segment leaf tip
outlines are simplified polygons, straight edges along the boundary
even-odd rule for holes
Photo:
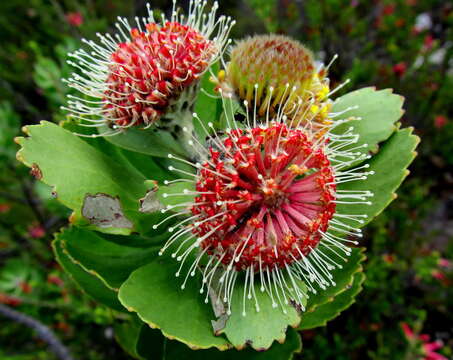
[[[25,140],[25,138],[21,136],[17,136],[19,137],[14,137],[14,139],[13,139],[16,144],[21,145],[22,145],[24,140]]]
[[[30,135],[29,126],[23,126],[21,129],[21,131],[27,135]]]

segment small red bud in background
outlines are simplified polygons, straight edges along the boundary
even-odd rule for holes
[[[70,325],[67,323],[63,321],[59,321],[53,326],[57,329],[65,333],[69,333],[71,329]]]
[[[406,23],[405,19],[401,18],[399,18],[395,20],[395,26],[398,27],[403,27]]]
[[[0,213],[6,213],[10,211],[11,207],[11,205],[7,203],[0,203]]]
[[[67,22],[71,25],[76,27],[80,27],[83,24],[84,20],[82,14],[78,12],[70,12],[70,13],[65,14]]]
[[[434,126],[439,129],[443,127],[448,123],[448,119],[445,116],[441,115],[436,115],[434,119]]]
[[[386,5],[383,9],[383,14],[388,16],[389,15],[393,14],[395,10],[395,5],[393,4],[390,4]]]
[[[58,276],[52,275],[48,275],[47,282],[48,280],[48,283],[56,285],[60,287],[63,287],[64,283],[64,281],[60,278]]]
[[[429,34],[424,37],[424,49],[426,50],[430,50],[432,47],[434,40],[433,36],[430,34]]]
[[[31,226],[28,230],[28,234],[31,238],[38,239],[44,237],[46,234],[45,230],[42,226],[38,225],[34,226]]]
[[[382,257],[384,261],[385,262],[389,264],[392,264],[395,260],[395,256],[392,254],[383,254]]]
[[[0,303],[11,306],[15,307],[21,304],[21,300],[17,298],[13,297],[10,296],[6,294],[0,293]]]
[[[25,282],[21,282],[19,285],[19,286],[21,289],[23,293],[28,294],[32,292],[32,287],[29,283]]]
[[[450,268],[453,267],[453,265],[452,261],[451,261],[447,259],[442,258],[440,259],[439,260],[439,266],[446,268]]]
[[[413,331],[407,323],[403,322],[402,324],[401,322],[401,327],[404,334],[407,339],[410,340],[415,338],[415,335]]]
[[[401,62],[399,63],[394,65],[393,67],[393,71],[397,77],[402,77],[405,73],[407,69],[407,66],[405,62]]]

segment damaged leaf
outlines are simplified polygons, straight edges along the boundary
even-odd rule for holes
[[[140,202],[140,207],[139,211],[145,213],[153,213],[160,210],[164,208],[164,207],[157,197],[158,186],[156,182],[152,181],[147,181],[144,183],[151,183],[151,189],[147,191],[145,196],[139,200]]]
[[[106,194],[100,193],[94,195],[87,194],[84,200],[82,208],[82,215],[92,224],[101,228],[123,228],[132,229],[133,223],[125,217],[118,197],[114,198]]]
[[[214,313],[217,320],[210,320],[215,334],[219,335],[224,328],[229,317],[226,313],[226,310],[223,302],[218,300],[219,296],[211,287],[209,290],[209,295]]]
[[[35,163],[33,163],[31,167],[30,174],[36,178],[37,180],[41,180],[42,178],[42,174],[41,170],[37,164]]]
[[[30,136],[15,139],[22,147],[16,157],[31,169],[45,183],[53,187],[54,191],[58,193],[58,200],[63,204],[74,211],[72,218],[74,224],[87,223],[85,217],[93,220],[88,223],[98,231],[128,235],[133,231],[143,231],[153,225],[147,221],[146,215],[139,212],[139,200],[146,192],[145,180],[144,176],[128,167],[123,166],[121,161],[118,161],[115,154],[108,156],[86,142],[79,137],[55,124],[43,121],[38,125],[26,126],[25,131]],[[111,198],[101,197],[93,197],[86,199],[87,194],[101,194],[105,194]],[[109,206],[107,210],[98,209],[101,202]],[[82,206],[85,210],[82,217]]]

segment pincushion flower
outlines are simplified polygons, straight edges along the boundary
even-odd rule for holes
[[[152,349],[174,349],[167,359],[191,357],[187,345],[192,349],[243,349],[246,345],[261,351],[268,350],[282,358],[289,358],[301,348],[297,331],[322,326],[352,304],[365,278],[362,271],[363,249],[357,248],[362,228],[396,197],[395,192],[406,175],[418,141],[409,129],[399,129],[403,99],[387,89],[364,88],[331,100],[332,96],[344,83],[332,89],[327,74],[330,65],[317,65],[311,52],[294,40],[279,36],[259,36],[237,43],[227,63],[222,57],[232,21],[221,16],[216,22],[213,11],[202,15],[204,3],[192,0],[187,18],[174,12],[169,20],[156,23],[151,14],[133,30],[122,18],[118,36],[100,35],[102,47],[90,41],[92,53],[80,50],[74,55],[83,76],[75,74],[69,83],[87,94],[70,100],[69,111],[84,124],[102,129],[84,129],[84,135],[119,135],[87,142],[73,133],[75,125],[45,123],[25,128],[28,137],[16,140],[23,147],[16,156],[54,190],[55,197],[72,210],[69,226],[56,235],[53,247],[60,264],[94,299],[117,311],[133,312],[135,321],[125,321],[129,353],[152,359],[155,354],[139,354],[149,343],[162,342]],[[214,74],[212,62],[220,58],[223,69]],[[202,79],[203,92],[199,90],[198,78],[209,69]],[[225,358],[236,357],[237,352],[225,352]],[[142,130],[156,123],[156,129]],[[164,336],[177,341],[166,343]]]
[[[66,81],[69,86],[81,92],[82,96],[69,95],[67,110],[72,118],[80,121],[81,125],[92,126],[107,126],[111,129],[102,135],[114,135],[129,127],[147,128],[156,123],[185,93],[189,98],[189,102],[193,102],[194,95],[191,85],[196,84],[201,75],[223,54],[229,33],[234,21],[224,16],[216,18],[217,5],[216,1],[208,13],[205,13],[206,1],[198,0],[190,0],[188,15],[180,14],[174,1],[171,16],[167,19],[164,15],[157,21],[148,3],[148,16],[140,19],[136,16],[134,25],[130,25],[127,19],[119,17],[116,26],[119,32],[114,35],[97,33],[100,43],[83,39],[92,51],[81,49],[68,55],[73,59],[67,62],[79,70]]]
[[[272,115],[285,103],[285,107],[281,109],[293,125],[305,124],[315,128],[331,125],[328,115],[331,110],[331,102],[328,97],[335,92],[330,90],[330,84],[327,74],[329,68],[337,56],[326,66],[316,63],[310,50],[298,42],[288,37],[281,35],[258,35],[239,41],[231,51],[231,59],[227,66],[227,75],[222,87],[226,88],[225,93],[232,92],[240,99],[251,104],[256,104],[258,116],[263,116],[268,108]],[[349,81],[334,89],[337,91]]]
[[[175,232],[160,253],[176,243],[176,250],[171,254],[182,264],[176,275],[179,276],[186,260],[193,251],[197,254],[185,277],[182,288],[198,267],[202,272],[201,294],[207,290],[205,302],[209,302],[209,295],[213,290],[217,295],[217,302],[223,301],[227,308],[227,314],[231,315],[231,300],[238,275],[242,274],[244,279],[242,315],[246,316],[245,305],[246,298],[255,302],[256,312],[261,310],[255,293],[254,284],[259,282],[261,291],[267,293],[272,301],[272,307],[282,306],[292,301],[303,309],[309,291],[315,293],[335,283],[330,271],[343,266],[333,260],[332,253],[344,260],[351,254],[348,245],[359,243],[349,237],[361,237],[361,230],[345,223],[346,218],[360,224],[368,216],[364,214],[342,213],[337,211],[336,204],[371,204],[372,192],[364,190],[338,190],[336,184],[366,179],[374,171],[367,171],[368,164],[348,169],[352,163],[369,158],[369,155],[357,151],[361,146],[353,147],[359,137],[350,130],[338,136],[324,129],[321,136],[315,131],[303,126],[287,125],[287,115],[282,111],[293,99],[288,97],[280,110],[271,117],[269,101],[263,117],[259,117],[259,104],[251,109],[246,108],[245,112],[254,114],[253,119],[247,115],[244,123],[235,122],[233,113],[227,114],[228,126],[224,134],[216,134],[211,123],[205,128],[208,145],[203,147],[195,137],[191,142],[201,159],[194,164],[170,154],[169,158],[190,164],[198,171],[193,176],[193,189],[177,194],[164,193],[162,197],[186,195],[187,199],[179,204],[167,206],[163,213],[178,209],[177,215],[187,215]],[[181,174],[185,171],[171,165],[170,170]],[[342,113],[329,115],[331,119],[341,117]],[[330,130],[344,122],[338,119]],[[191,242],[190,247],[181,246]]]

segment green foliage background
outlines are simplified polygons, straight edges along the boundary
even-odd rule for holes
[[[424,0],[368,1],[350,0],[226,0],[221,2],[221,11],[235,17],[238,22],[232,34],[235,39],[254,33],[276,32],[290,35],[314,50],[318,59],[327,62],[338,52],[339,58],[331,68],[330,77],[334,85],[351,78],[345,92],[366,86],[375,86],[379,89],[389,88],[406,97],[403,126],[412,126],[422,139],[417,160],[410,168],[411,174],[397,194],[399,198],[367,228],[363,245],[367,247],[367,260],[364,264],[367,279],[355,305],[325,327],[302,332],[304,351],[300,359],[424,359],[419,351],[406,341],[399,326],[401,321],[444,342],[441,352],[448,357],[453,355],[452,268],[440,259],[453,259],[453,110],[451,104],[453,97],[453,6],[446,1]],[[65,120],[61,107],[69,90],[60,80],[71,72],[66,62],[66,53],[79,47],[81,37],[94,38],[95,31],[110,31],[117,15],[132,17],[143,13],[144,1],[94,0],[65,1],[49,0],[9,0],[0,3],[0,170],[0,301],[36,318],[53,329],[78,359],[123,359],[128,357],[112,338],[121,335],[121,330],[112,328],[112,314],[79,291],[55,262],[50,246],[52,234],[66,224],[68,212],[53,199],[49,188],[30,177],[28,171],[15,160],[16,144],[11,140],[20,133],[20,126],[37,123],[43,119],[56,121]],[[52,359],[52,355],[30,330],[0,317],[0,358],[17,360]],[[82,16],[83,25],[71,24],[68,17],[75,12]],[[169,1],[152,1],[153,7],[169,11]],[[419,26],[427,15],[431,21],[430,26]]]

